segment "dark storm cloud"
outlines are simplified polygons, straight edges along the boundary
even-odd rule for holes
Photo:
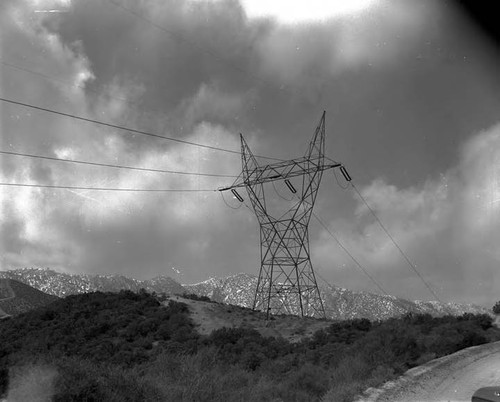
[[[202,85],[220,85],[224,91],[248,90],[249,85],[255,85],[248,77],[256,61],[252,51],[253,43],[259,39],[261,29],[258,24],[249,25],[238,2],[230,1],[211,3],[199,3],[179,1],[137,3],[124,1],[124,6],[164,29],[158,29],[149,23],[108,2],[92,1],[76,1],[72,12],[61,25],[59,32],[64,43],[81,41],[86,54],[92,62],[92,68],[97,78],[88,88],[100,89],[111,84],[115,79],[139,83],[144,89],[144,95],[138,99],[142,109],[156,111],[164,116],[168,116],[187,98],[195,97]],[[178,116],[170,116],[177,121]]]
[[[452,8],[429,1],[375,2],[363,13],[292,25],[275,20],[250,18],[237,1],[124,1],[119,3],[163,28],[159,29],[107,1],[70,1],[69,12],[56,15],[32,14],[36,1],[9,2],[0,16],[2,60],[45,74],[52,80],[1,65],[2,96],[75,114],[223,148],[239,149],[238,132],[242,132],[255,153],[288,158],[303,155],[323,109],[327,111],[327,155],[346,164],[360,190],[428,278],[450,299],[458,292],[473,301],[472,288],[492,292],[495,276],[497,227],[487,209],[476,210],[471,194],[478,194],[490,185],[478,179],[489,167],[477,161],[488,160],[492,166],[499,101],[498,62],[478,35]],[[76,272],[121,273],[143,278],[180,269],[186,282],[243,271],[257,273],[259,258],[258,224],[248,208],[230,209],[216,192],[185,194],[102,193],[89,191],[10,189],[2,192],[2,268],[38,265]],[[238,174],[242,166],[238,156],[157,140],[2,104],[2,147],[21,152],[179,171]],[[402,268],[400,258],[353,195],[339,190],[330,171],[326,174],[315,211],[335,228],[350,248],[392,292],[412,288],[414,298],[430,298],[413,273]],[[232,179],[163,175],[2,158],[2,180],[107,187],[212,189],[232,183]],[[332,282],[357,289],[374,287],[331,242],[329,236],[313,223],[310,230],[314,264]],[[467,241],[467,231],[475,230],[475,241]],[[236,201],[227,195],[226,202],[237,208]],[[470,266],[479,267],[476,280]]]

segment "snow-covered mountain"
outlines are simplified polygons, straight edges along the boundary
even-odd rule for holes
[[[0,278],[13,279],[31,286],[46,293],[62,297],[73,294],[97,291],[112,291],[127,290],[138,291],[142,288],[150,292],[173,294],[193,293],[199,296],[207,296],[218,302],[246,307],[252,307],[254,299],[254,294],[257,284],[257,277],[243,273],[221,278],[212,278],[196,284],[182,285],[166,275],[143,281],[119,275],[72,275],[58,272],[48,269],[28,268],[6,271],[0,271]],[[480,306],[450,303],[442,303],[435,301],[411,301],[391,296],[374,294],[366,292],[356,292],[336,286],[321,287],[320,290],[328,318],[337,319],[366,318],[373,320],[380,320],[412,313],[428,313],[435,316],[447,314],[460,315],[464,313],[473,313],[488,314],[489,310]]]
[[[380,320],[404,315],[410,313],[418,314],[428,313],[434,316],[449,314],[460,315],[467,313],[488,314],[489,310],[483,307],[468,304],[442,303],[435,301],[411,301],[391,296],[374,294],[366,292],[356,292],[339,287],[333,286],[329,287],[320,287],[320,290],[328,318],[337,319],[367,318],[373,320]],[[257,281],[257,277],[246,274],[239,274],[223,278],[212,278],[196,284],[182,285],[188,293],[194,293],[200,296],[207,296],[215,301],[247,307],[252,307]]]
[[[237,274],[222,278],[211,278],[205,281],[195,284],[183,285],[187,293],[193,293],[199,296],[207,296],[213,301],[245,307],[252,307],[254,299],[254,295],[257,284],[257,277],[243,273]]]
[[[80,274],[80,275],[61,273],[50,269],[30,268],[24,268],[6,271],[0,271],[0,278],[13,279],[29,285],[37,289],[49,294],[62,297],[69,295],[97,291],[106,291],[115,292],[121,290],[127,290],[138,291],[142,288],[149,292],[172,294],[182,294],[186,291],[180,284],[169,277],[165,276],[160,276],[149,280],[143,281],[119,275],[92,275]]]

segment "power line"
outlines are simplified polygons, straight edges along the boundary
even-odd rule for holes
[[[388,296],[390,295],[361,264],[346,248],[340,241],[336,235],[326,226],[316,213],[312,212],[312,214],[318,222],[335,241],[336,241],[339,246],[352,260],[361,270],[376,286],[381,292]],[[324,282],[331,286],[319,273],[315,272]],[[251,211],[251,209],[245,202],[245,206]]]
[[[416,267],[410,260],[401,248],[396,242],[392,235],[389,232],[361,194],[353,183],[351,182],[353,188],[363,202],[374,217],[380,226],[395,246],[413,271],[420,279],[432,295],[441,303],[443,303],[427,282],[425,280]]]
[[[35,109],[105,126],[134,133],[168,140],[189,145],[236,154],[241,152],[192,142],[164,136],[143,131],[116,125],[40,107],[6,99],[0,97],[1,101]],[[202,47],[195,42],[185,38],[182,34],[165,28],[157,24],[153,21],[112,0],[107,0],[112,4],[126,11],[177,39],[213,56],[220,61],[260,82],[267,83],[267,81],[255,76],[245,69],[236,65],[209,48]],[[237,177],[229,175],[208,174],[141,168],[119,165],[97,163],[34,155],[0,151],[0,153],[5,154],[35,158],[89,165],[142,171],[217,177]],[[4,186],[12,186],[35,187],[110,191],[151,191],[158,192],[173,191],[177,192],[194,191],[217,191],[215,190],[196,190],[182,189],[178,190],[168,189],[127,189],[61,186],[7,183],[0,183]],[[359,192],[352,182],[351,184],[384,231],[391,240],[413,270],[437,300],[440,301],[438,297],[403,251]],[[387,294],[381,287],[355,259],[321,221],[314,215],[319,222],[358,265],[383,292]],[[50,79],[68,85],[68,83],[40,73],[5,62],[0,61],[3,65]],[[274,160],[280,159],[254,155],[260,158]],[[128,102],[126,99],[115,97],[117,99]]]
[[[26,157],[47,160],[64,162],[87,165],[93,166],[108,167],[122,169],[135,170],[139,171],[152,172],[185,175],[199,176],[232,178],[237,176],[231,175],[216,174],[204,173],[188,172],[169,170],[134,167],[122,165],[108,164],[68,159],[52,157],[30,154],[20,153],[5,151],[0,150],[0,154]]]
[[[0,101],[33,109],[67,117],[82,121],[88,122],[124,131],[126,131],[141,135],[167,140],[188,145],[214,150],[240,155],[241,152],[233,150],[202,144],[180,139],[165,136],[131,128],[104,122],[101,121],[59,111],[16,101],[0,97]],[[280,159],[263,156],[255,155],[256,157],[273,160],[278,160]]]
[[[332,289],[335,287],[329,283],[323,276],[318,273],[320,272],[317,272],[317,269],[314,273],[316,277],[317,276]]]
[[[6,61],[0,57],[0,64],[5,66],[19,71],[26,72],[33,75],[39,76],[47,80],[55,82],[61,84],[70,88],[77,87],[96,94],[101,96],[103,95],[126,103],[138,105],[138,102],[135,102],[128,99],[112,95],[107,93],[105,94],[81,84],[76,84],[72,83],[50,76],[46,74],[23,67],[17,65]]]
[[[379,283],[369,273],[361,264],[345,247],[340,241],[333,233],[321,220],[313,211],[313,215],[319,223],[330,235],[338,244],[341,248],[363,272],[377,287],[381,292],[388,296],[389,295]]]
[[[0,182],[0,186],[26,187],[39,188],[63,189],[76,190],[108,191],[131,192],[213,192],[218,190],[200,189],[148,189],[126,188],[118,188],[96,187],[71,186],[49,185],[32,184],[18,183],[8,183]]]
[[[386,295],[389,295],[385,290],[369,273],[361,264],[346,248],[340,241],[338,238],[323,222],[316,213],[312,212],[312,214],[317,221],[336,242],[339,246],[352,260],[362,271],[377,287],[380,291]],[[326,283],[331,286],[326,280],[319,275],[319,273],[315,273]]]

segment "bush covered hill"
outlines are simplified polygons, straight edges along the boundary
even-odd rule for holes
[[[500,339],[499,329],[492,326],[492,318],[487,315],[473,315],[434,317],[430,315],[414,315],[378,322],[361,319],[333,322],[298,342],[292,343],[280,337],[265,337],[250,326],[235,328],[221,328],[202,336],[196,331],[186,304],[172,300],[162,303],[154,296],[145,292],[122,291],[118,293],[100,292],[69,296],[37,309],[0,322],[0,395],[13,400],[23,400],[23,396],[40,393],[55,401],[219,401],[223,400],[256,401],[347,401],[368,387],[376,385],[416,365],[466,347]]]
[[[11,315],[14,315],[26,312],[32,309],[46,305],[58,299],[57,297],[47,294],[25,284],[14,280],[6,279],[0,279],[0,318]]]

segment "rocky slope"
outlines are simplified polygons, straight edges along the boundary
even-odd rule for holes
[[[479,306],[451,303],[442,303],[435,301],[409,301],[392,296],[373,294],[365,292],[356,292],[342,288],[333,286],[320,288],[328,318],[337,319],[366,318],[373,320],[377,320],[400,316],[410,313],[428,313],[435,316],[447,314],[460,315],[464,313],[489,313],[488,309]],[[194,293],[200,296],[207,296],[216,301],[246,307],[252,307],[254,294],[257,283],[257,278],[247,274],[239,274],[223,278],[213,278],[200,283],[189,285],[183,285],[188,293]]]
[[[143,281],[119,275],[76,275],[57,272],[49,269],[29,268],[20,269],[5,271],[0,271],[0,278],[13,279],[26,284],[49,294],[61,297],[73,294],[77,294],[98,291],[104,291],[116,292],[120,290],[127,290],[138,291],[142,288],[149,292],[172,294],[181,294],[186,291],[181,285],[169,277],[161,276],[149,280]]]

